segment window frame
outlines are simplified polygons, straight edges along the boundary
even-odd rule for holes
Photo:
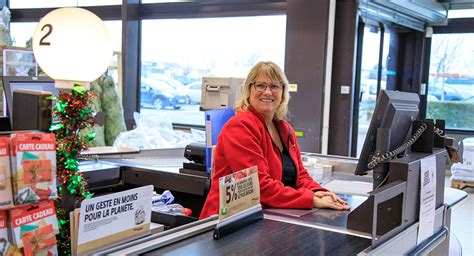
[[[134,120],[127,117],[133,116],[133,112],[140,112],[140,98],[141,40],[142,36],[141,25],[141,20],[152,19],[197,18],[224,17],[263,16],[272,15],[286,15],[287,9],[287,1],[283,0],[198,0],[194,2],[158,3],[141,4],[139,0],[124,0],[122,5],[98,6],[79,6],[92,12],[104,20],[122,20],[122,31],[127,30],[127,23],[130,21],[138,21],[138,32],[122,34],[122,50],[123,62],[128,58],[134,58],[138,64],[130,76],[132,76],[129,80],[125,78],[123,80],[128,87],[134,86],[134,88],[128,88],[127,93],[133,91],[136,93],[135,99],[130,100],[125,97],[122,99],[126,118],[127,128],[130,129],[134,127]],[[32,9],[11,9],[11,22],[37,22],[44,16],[51,11],[58,8],[34,8]],[[199,126],[173,123],[173,127],[186,128],[203,128],[204,126]],[[129,46],[138,47],[131,51],[132,55],[127,55],[127,50]],[[136,81],[131,84],[130,81]]]
[[[474,33],[474,18],[457,18],[453,19],[448,19],[448,25],[444,26],[437,26],[433,27],[433,34],[453,34]],[[425,43],[425,47],[423,69],[423,74],[422,78],[426,85],[426,94],[429,89],[429,74],[431,46],[432,41],[431,36]],[[474,135],[474,126],[472,130],[447,128],[445,130],[446,133],[460,135]],[[428,105],[427,97],[423,97],[421,104],[423,105],[422,109],[421,118],[425,120],[427,113],[427,103]]]
[[[352,125],[351,145],[350,150],[350,156],[355,157],[357,156],[358,143],[359,121],[359,113],[361,84],[362,72],[363,46],[365,30],[366,27],[377,29],[380,33],[378,56],[377,71],[377,85],[376,98],[377,98],[381,89],[383,62],[384,43],[385,37],[384,33],[386,32],[386,25],[380,22],[364,22],[364,20],[360,19],[357,34],[357,46],[355,66],[355,78],[354,82],[355,86],[354,92],[353,117],[351,125]],[[387,89],[389,87],[387,81]]]
[[[32,9],[11,9],[11,22],[39,22],[40,19],[50,12],[58,8],[34,8]],[[82,6],[80,7],[88,10],[100,17],[103,20],[122,20],[121,13],[121,5],[111,5],[109,6],[96,6],[92,7]]]

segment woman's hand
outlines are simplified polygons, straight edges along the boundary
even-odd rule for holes
[[[333,200],[339,202],[341,204],[347,204],[347,203],[338,197],[335,193],[328,191],[318,191],[314,193],[314,196],[321,198],[327,196],[329,196],[333,198]]]
[[[313,206],[316,208],[327,208],[339,210],[346,210],[350,209],[350,206],[343,200],[338,197],[338,196],[331,192],[323,191],[318,191],[314,193],[313,200]]]

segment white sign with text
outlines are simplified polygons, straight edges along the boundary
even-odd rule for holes
[[[462,165],[465,169],[470,170],[474,170],[474,164],[473,166],[474,158],[474,147],[465,147],[464,149],[463,156],[463,160]]]
[[[434,228],[435,213],[436,201],[436,157],[434,156],[421,159],[420,178],[420,202],[419,225],[417,243],[418,244],[422,242],[433,234]]]
[[[148,231],[151,219],[151,204],[153,192],[153,185],[142,187],[95,198],[84,200],[81,205],[79,220],[78,245],[78,252],[85,251],[96,248],[100,245],[109,244],[113,242],[122,240],[136,235]]]

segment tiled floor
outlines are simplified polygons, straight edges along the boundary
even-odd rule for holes
[[[456,204],[452,210],[451,223],[451,233],[455,235],[458,239],[461,245],[462,249],[462,255],[466,255],[473,256],[474,254],[474,187],[467,187],[462,190],[468,193],[468,197],[457,205]],[[446,180],[446,186],[450,186],[449,177]]]

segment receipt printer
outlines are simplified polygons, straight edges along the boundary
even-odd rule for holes
[[[184,153],[184,157],[189,160],[192,162],[187,163],[183,163],[183,169],[193,170],[206,172],[206,146],[204,142],[197,142],[189,144],[185,148]]]
[[[202,82],[201,103],[200,110],[203,111],[231,107],[233,106],[236,100],[240,99],[241,95],[241,90],[243,86],[245,79],[241,78],[221,77],[203,77]]]

